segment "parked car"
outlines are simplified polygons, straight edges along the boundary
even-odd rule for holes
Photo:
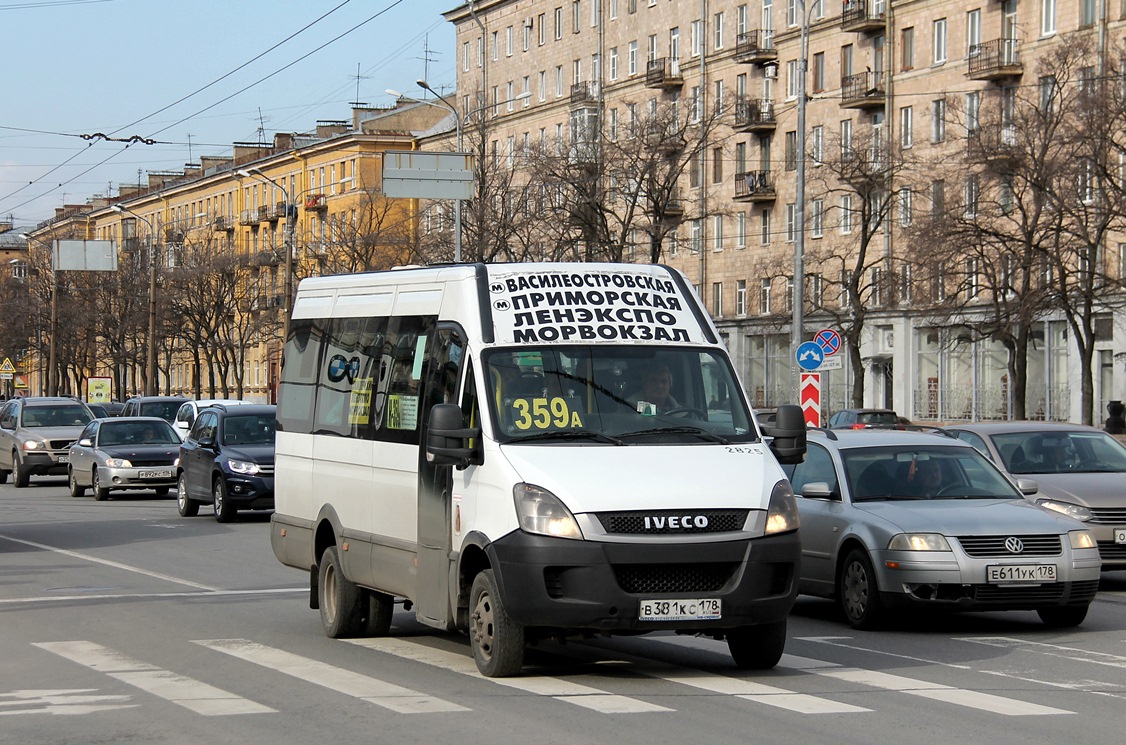
[[[188,517],[197,515],[200,504],[212,504],[218,522],[232,522],[240,509],[258,510],[274,509],[275,406],[259,404],[237,405],[215,404],[201,410],[187,436],[181,444],[177,470],[177,498],[179,515]]]
[[[165,496],[176,483],[174,464],[179,453],[180,437],[166,421],[158,417],[114,417],[107,420],[97,419],[89,423],[69,450],[68,481],[72,497],[81,497],[87,488],[91,488],[97,501],[106,500],[114,490],[152,489],[159,496]]]
[[[1081,522],[1031,504],[1008,478],[975,448],[954,438],[923,432],[810,430],[804,463],[784,467],[798,496],[802,550],[799,593],[836,598],[849,624],[859,629],[877,626],[892,610],[908,608],[957,611],[1035,610],[1045,624],[1061,628],[1081,624],[1098,588],[1101,563],[1094,536]]]
[[[1122,488],[1126,469],[1126,447],[1102,430],[1083,425],[1037,421],[1012,421],[961,425],[944,428],[946,432],[975,446],[1019,483],[1034,479],[1037,489],[1031,498],[1042,506],[1060,512],[1084,522],[1096,538],[1105,570],[1126,569],[1126,491]]]
[[[31,475],[61,475],[66,473],[70,446],[78,437],[85,425],[95,417],[85,404],[72,398],[60,397],[18,397],[3,403],[0,409],[0,484],[5,483],[10,473],[16,488],[28,487]]]
[[[212,399],[186,400],[176,412],[172,423],[182,438],[190,431],[200,409],[216,404],[223,404],[227,406],[234,406],[248,404],[252,402],[235,399],[225,399],[218,398]]]
[[[837,411],[831,415],[827,423],[829,429],[862,429],[876,427],[885,427],[896,428],[904,425],[908,422],[890,409],[868,408],[848,408]]]
[[[171,424],[174,420],[176,413],[181,405],[189,399],[182,396],[139,396],[127,400],[119,416],[133,417],[140,416],[158,416]]]
[[[124,402],[116,401],[108,401],[106,402],[101,402],[99,405],[103,407],[108,416],[120,416],[125,406]]]

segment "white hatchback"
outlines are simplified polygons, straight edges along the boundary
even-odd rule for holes
[[[182,440],[191,428],[200,410],[215,404],[222,404],[227,406],[246,405],[254,402],[237,399],[201,399],[187,401],[180,406],[174,418],[173,425]]]

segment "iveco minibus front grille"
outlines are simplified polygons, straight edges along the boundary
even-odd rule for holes
[[[747,520],[748,510],[690,509],[674,510],[613,512],[595,513],[607,534],[630,535],[686,534],[733,532],[742,530]]]
[[[711,563],[664,565],[642,564],[614,565],[614,571],[619,587],[625,592],[635,594],[655,594],[701,592],[716,592],[725,586],[738,568],[738,563]]]

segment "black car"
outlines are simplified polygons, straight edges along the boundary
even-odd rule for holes
[[[154,416],[159,417],[170,423],[174,422],[176,413],[182,404],[189,399],[182,396],[138,396],[126,401],[118,416]]]
[[[274,508],[274,456],[276,407],[272,405],[251,405],[229,406],[217,404],[201,410],[180,448],[177,470],[177,498],[179,514],[187,518],[198,514],[200,504],[212,504],[218,522],[232,522],[240,509],[265,510]]]
[[[837,411],[828,419],[828,428],[833,429],[902,428],[909,423],[904,418],[900,417],[892,409],[868,408],[850,408]]]

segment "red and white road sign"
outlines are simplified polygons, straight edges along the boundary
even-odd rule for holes
[[[804,372],[800,374],[799,387],[799,399],[807,426],[817,427],[821,426],[821,397],[820,374],[816,372]]]

